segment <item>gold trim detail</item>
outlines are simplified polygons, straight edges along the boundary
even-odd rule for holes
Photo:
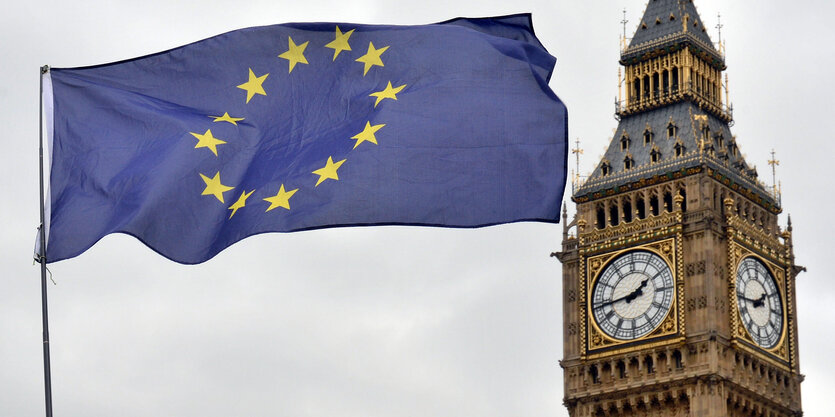
[[[729,226],[729,261],[728,278],[730,303],[734,309],[731,318],[732,333],[734,338],[732,343],[736,346],[761,356],[766,353],[779,360],[781,367],[787,369],[790,362],[789,349],[789,304],[790,300],[787,296],[787,273],[785,265],[780,265],[756,252],[742,245],[740,241],[741,237],[747,244],[748,242],[744,235],[740,236],[737,230]],[[783,320],[780,338],[778,342],[773,348],[767,349],[760,347],[753,339],[746,328],[742,325],[736,293],[736,280],[737,270],[741,262],[750,257],[763,263],[775,279],[781,296],[781,304]],[[738,227],[740,222],[736,222]]]
[[[684,305],[684,287],[682,259],[682,234],[679,228],[672,230],[665,228],[666,239],[656,241],[626,248],[621,245],[621,249],[586,257],[581,250],[580,273],[581,277],[580,294],[582,298],[580,310],[581,344],[581,357],[587,359],[607,356],[659,346],[674,345],[684,341],[684,310],[680,307]],[[647,335],[633,340],[620,340],[612,338],[602,332],[597,325],[589,308],[590,304],[590,291],[605,266],[614,259],[623,254],[639,250],[651,252],[661,257],[666,262],[674,276],[675,291],[670,308],[659,326]],[[641,241],[661,235],[660,231],[655,230],[635,239]],[[617,240],[605,246],[608,247],[616,242],[625,244],[629,242]]]

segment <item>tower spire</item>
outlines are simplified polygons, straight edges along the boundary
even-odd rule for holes
[[[629,22],[626,17],[627,11],[626,7],[623,10],[623,18],[620,23],[622,24],[623,28],[623,32],[621,40],[621,51],[625,50],[627,46],[626,25]]]
[[[575,164],[574,175],[572,179],[572,195],[573,195],[577,186],[579,186],[579,181],[580,177],[579,172],[579,165],[580,155],[584,150],[579,147],[580,142],[578,137],[575,142],[575,147],[570,151],[575,155],[576,159],[575,160]]]
[[[780,160],[776,160],[775,154],[775,150],[773,148],[771,151],[771,159],[767,162],[772,168],[772,184],[773,194],[775,199],[778,198],[778,193],[776,177],[776,166],[780,164]]]

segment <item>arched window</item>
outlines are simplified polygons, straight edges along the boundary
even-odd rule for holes
[[[624,362],[622,361],[618,361],[617,363],[617,367],[619,376],[621,379],[626,378],[627,375],[626,370],[626,366]]]
[[[668,138],[673,138],[677,136],[677,126],[672,122],[671,121],[668,125],[667,130]]]
[[[659,207],[659,203],[657,195],[653,195],[650,199],[650,206],[653,216],[657,216],[660,214]]]
[[[613,226],[617,226],[619,223],[618,208],[617,204],[611,204],[609,210],[609,224]]]
[[[653,359],[651,355],[646,355],[644,359],[644,363],[647,374],[652,374],[655,372],[654,363]]]
[[[648,127],[644,132],[644,145],[651,144],[653,140],[653,132]]]
[[[680,351],[676,349],[673,353],[673,357],[674,363],[676,369],[682,369],[683,367],[682,355]]]
[[[626,152],[629,148],[631,140],[630,139],[628,134],[624,133],[621,138],[621,150]]]
[[[596,208],[596,225],[597,229],[601,229],[605,228],[605,210],[603,206],[603,204],[598,204]]]
[[[658,73],[654,73],[652,78],[653,80],[653,97],[657,99],[659,97],[660,89],[660,84],[659,75]]]
[[[606,176],[611,174],[612,172],[611,166],[608,161],[603,161],[601,165],[601,172],[602,176]]]
[[[651,158],[651,162],[654,163],[659,162],[661,158],[661,153],[658,148],[659,147],[653,147],[653,148],[650,154]]]
[[[677,142],[674,147],[675,151],[675,157],[679,157],[685,154],[686,149],[682,143],[681,142]]]
[[[633,81],[635,97],[633,97],[637,100],[640,100],[641,96],[642,96],[641,79],[636,77]]]
[[[623,218],[625,222],[631,222],[633,217],[633,211],[631,203],[627,198],[626,200],[624,200],[622,204]]]
[[[634,161],[630,155],[627,155],[624,160],[624,169],[627,170],[632,169],[634,166]]]
[[[672,83],[671,88],[673,93],[677,93],[679,86],[679,78],[678,73],[679,71],[677,67],[673,67],[672,72]]]
[[[646,218],[646,209],[644,199],[640,196],[636,202],[636,208],[637,216],[640,220]]]
[[[668,191],[664,193],[664,203],[665,209],[668,213],[673,211],[673,205],[672,194]]]

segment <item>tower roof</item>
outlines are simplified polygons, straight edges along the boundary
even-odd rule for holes
[[[722,103],[721,71],[725,69],[723,58],[711,42],[692,0],[649,0],[644,15],[630,44],[623,52],[620,63],[627,68],[627,99],[617,104],[619,124],[601,161],[588,178],[574,193],[575,202],[588,201],[686,175],[704,172],[773,211],[779,210],[779,202],[759,180],[756,169],[747,163],[731,131],[732,110]],[[704,63],[719,71],[706,71],[698,67],[698,62]]]
[[[717,65],[724,69],[724,59],[714,46],[692,0],[649,0],[643,16],[629,45],[622,55],[622,60],[626,62],[640,60],[658,50],[685,43],[708,54]]]
[[[608,195],[607,190],[618,189],[628,189],[635,184],[639,185],[652,178],[671,178],[676,175],[698,167],[716,172],[714,176],[760,195],[764,206],[779,207],[779,203],[759,180],[756,169],[747,163],[726,122],[702,110],[694,103],[685,101],[633,115],[622,119],[602,159],[590,176],[575,193],[575,199],[599,194]]]

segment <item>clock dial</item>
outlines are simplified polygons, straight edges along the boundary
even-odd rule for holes
[[[619,340],[632,340],[640,338],[648,334],[658,327],[671,309],[675,291],[672,270],[660,256],[648,251],[634,251],[620,255],[605,268],[593,284],[590,307],[596,324],[606,335]]]
[[[766,266],[756,258],[748,257],[739,264],[736,275],[736,287],[739,313],[744,326],[756,344],[767,349],[775,347],[778,343],[782,334],[784,318],[780,293],[775,279]]]

